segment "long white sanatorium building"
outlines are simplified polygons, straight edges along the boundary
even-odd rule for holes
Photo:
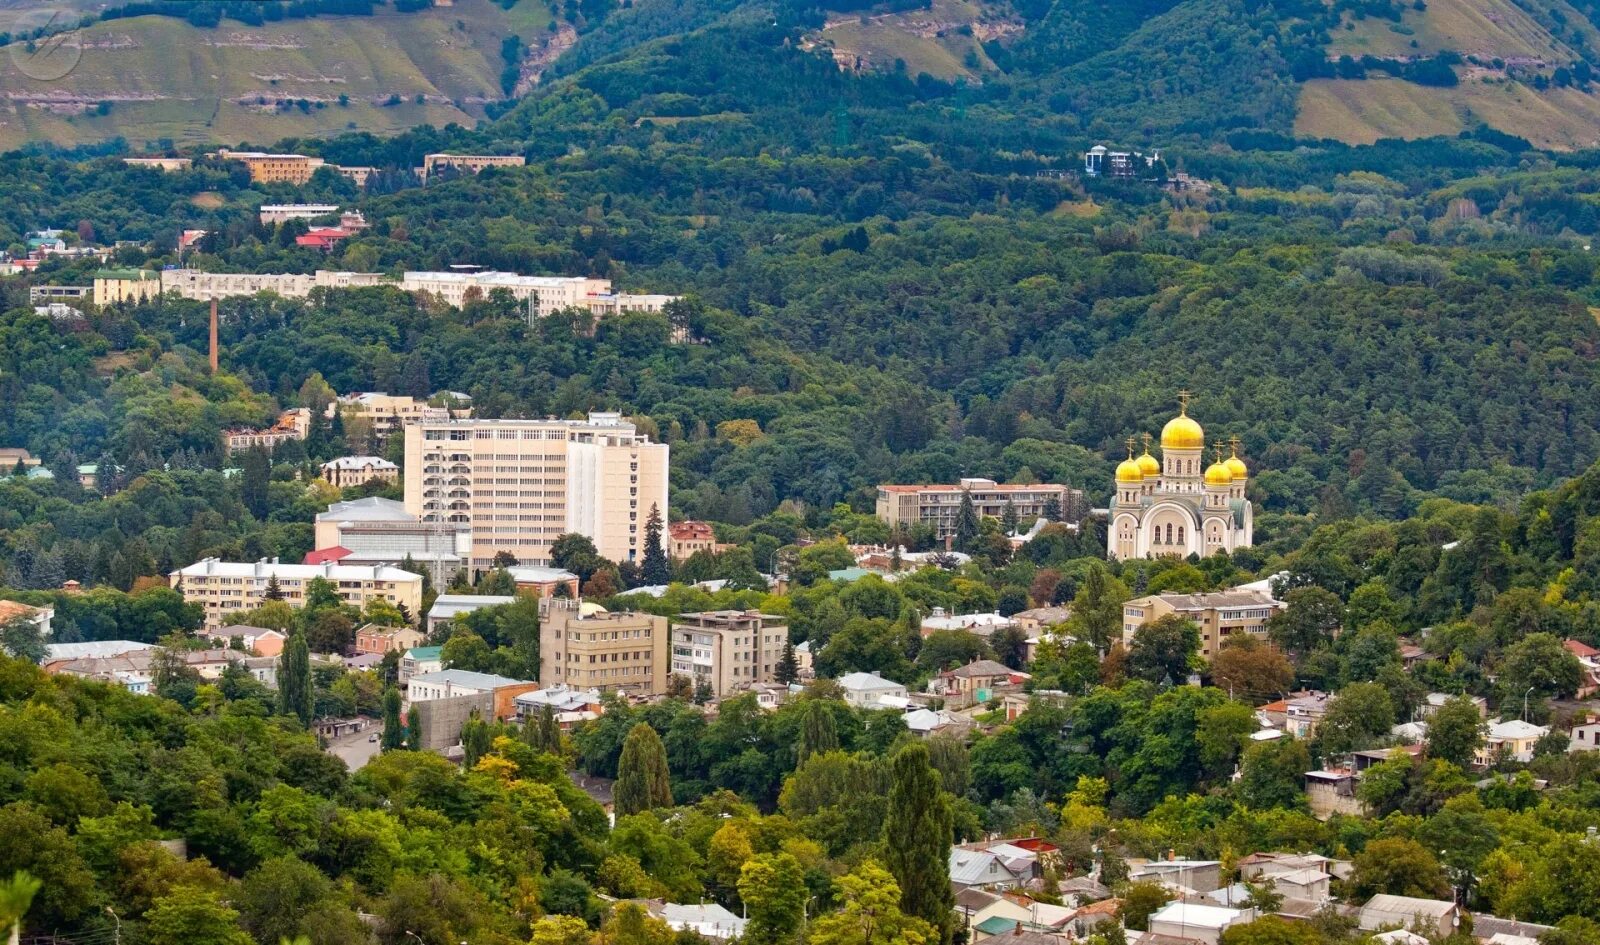
[[[467,526],[471,533],[470,567],[475,571],[489,569],[497,552],[507,551],[525,565],[550,565],[550,544],[564,532],[589,536],[602,556],[617,562],[643,560],[646,521],[653,505],[659,508],[663,524],[667,519],[669,446],[653,442],[618,414],[594,412],[585,420],[468,419],[418,422],[405,426],[405,509],[423,521]]]
[[[1253,545],[1253,513],[1245,492],[1249,472],[1234,447],[1232,458],[1224,460],[1219,455],[1209,467],[1203,464],[1205,441],[1202,426],[1187,416],[1185,408],[1163,428],[1160,440],[1162,455],[1159,461],[1150,454],[1147,442],[1144,454],[1134,458],[1130,438],[1129,455],[1116,469],[1114,498],[1110,508],[1107,547],[1109,557],[1122,559],[1197,555],[1204,557]]]
[[[264,559],[254,562],[224,562],[211,557],[169,573],[169,585],[181,592],[186,602],[198,602],[203,606],[205,630],[214,630],[230,622],[232,614],[261,606],[275,581],[281,599],[293,607],[302,607],[311,581],[318,578],[332,583],[341,599],[359,609],[375,598],[387,601],[415,616],[421,608],[422,576],[387,565],[355,566],[327,563],[319,565],[290,564]]]
[[[306,298],[314,288],[353,288],[388,285],[410,292],[427,293],[456,308],[464,304],[470,291],[485,299],[495,289],[505,289],[520,303],[532,302],[533,313],[542,318],[562,309],[577,308],[599,317],[630,312],[660,312],[676,295],[616,293],[610,280],[575,276],[529,276],[493,271],[467,272],[408,271],[397,281],[382,274],[319,270],[312,274],[266,274],[206,272],[190,269],[171,269],[161,272],[162,292],[202,301],[271,292],[286,298]]]

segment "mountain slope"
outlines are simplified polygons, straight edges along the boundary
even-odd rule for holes
[[[469,122],[483,115],[486,104],[501,99],[502,41],[515,33],[535,47],[547,35],[548,9],[527,0],[507,11],[488,0],[460,0],[454,5],[407,14],[384,9],[374,15],[285,20],[256,27],[225,21],[216,29],[202,29],[169,17],[145,16],[98,23],[82,30],[83,55],[75,70],[59,80],[39,81],[21,73],[11,55],[0,55],[0,150],[39,140],[68,146],[122,136],[136,147],[165,138],[179,144],[251,141],[263,143],[289,136],[326,135],[353,128],[389,134],[423,123]]]

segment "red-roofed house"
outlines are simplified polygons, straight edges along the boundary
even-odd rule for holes
[[[668,524],[669,556],[676,561],[682,561],[699,551],[717,553],[732,547],[732,545],[717,543],[712,528],[707,522],[687,520]]]
[[[341,227],[313,227],[305,234],[296,237],[296,244],[300,246],[320,249],[324,251],[329,251],[341,241],[354,234]]]
[[[319,565],[329,562],[336,562],[352,554],[351,550],[342,546],[333,546],[328,548],[314,550],[306,554],[302,563],[309,565]]]
[[[1600,651],[1580,641],[1573,639],[1568,639],[1563,642],[1563,647],[1578,659],[1583,669],[1583,675],[1576,694],[1579,699],[1588,698],[1600,690]]]

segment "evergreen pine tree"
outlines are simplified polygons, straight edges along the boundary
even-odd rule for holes
[[[980,532],[980,523],[969,492],[963,490],[961,501],[955,524],[954,535],[954,544],[955,550],[966,552],[975,544]]]
[[[284,595],[282,589],[275,574],[270,576],[268,583],[263,595],[265,600],[280,601],[284,599]]]
[[[268,486],[271,470],[269,457],[266,451],[258,447],[247,451],[242,459],[240,479],[240,499],[252,515],[259,519],[265,519],[268,509]]]
[[[774,669],[774,677],[777,682],[786,685],[795,682],[799,675],[799,665],[794,646],[791,642],[786,642],[779,660]]]
[[[1058,522],[1062,520],[1063,512],[1062,505],[1058,497],[1052,495],[1045,501],[1042,514],[1045,519],[1050,522]]]
[[[314,693],[309,657],[309,649],[303,634],[294,631],[285,645],[280,660],[278,674],[280,712],[284,714],[292,714],[298,717],[303,725],[309,726],[314,712]]]
[[[419,707],[412,705],[407,713],[406,736],[406,747],[411,750],[418,751],[425,750]]]
[[[642,579],[646,585],[665,585],[670,583],[672,575],[671,568],[662,540],[662,518],[659,508],[656,504],[652,504],[646,523],[645,536],[645,547],[642,565]]]
[[[835,750],[839,748],[838,736],[833,715],[824,701],[818,698],[807,701],[803,717],[798,759],[800,764],[813,755]]]
[[[1003,530],[1006,535],[1013,535],[1018,531],[1019,525],[1019,515],[1014,503],[1008,500],[1002,514],[1002,524]]]
[[[953,821],[950,806],[924,744],[915,742],[900,750],[891,763],[891,783],[884,827],[885,863],[901,888],[901,907],[907,914],[924,919],[940,931],[941,942],[949,945],[952,932],[951,916],[954,905],[947,866],[953,837]]]
[[[625,738],[619,762],[618,774],[613,793],[615,812],[620,817],[656,808],[672,806],[670,776],[664,747],[658,735],[648,724],[641,722],[634,725]]]
[[[401,710],[402,700],[398,689],[392,686],[386,689],[383,699],[383,713],[384,725],[380,745],[383,751],[399,750],[404,744],[404,731],[401,719]]]
[[[539,719],[540,740],[544,751],[553,754],[560,754],[562,746],[562,736],[559,723],[553,707],[548,704],[542,707]]]

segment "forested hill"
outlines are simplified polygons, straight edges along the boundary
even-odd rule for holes
[[[469,123],[501,113],[518,97],[539,115],[576,88],[594,89],[632,120],[743,122],[778,97],[828,113],[870,101],[901,110],[932,102],[949,109],[980,109],[1006,122],[1135,144],[1212,143],[1242,129],[1355,142],[1455,134],[1483,124],[1550,149],[1577,150],[1600,142],[1600,95],[1593,86],[1596,30],[1584,10],[1551,0],[1445,0],[1433,5],[1383,0],[1142,0],[1111,5],[1089,0],[606,0],[462,0],[434,8],[425,0],[269,4],[277,18],[235,20],[250,5],[208,5],[215,17],[178,19],[175,4],[133,3],[83,30],[83,61],[66,76],[39,80],[8,59],[0,76],[0,146],[124,141],[136,148],[255,141],[358,130],[392,133],[415,124]],[[190,53],[185,69],[165,68],[178,49]],[[845,136],[828,128],[824,142]]]

